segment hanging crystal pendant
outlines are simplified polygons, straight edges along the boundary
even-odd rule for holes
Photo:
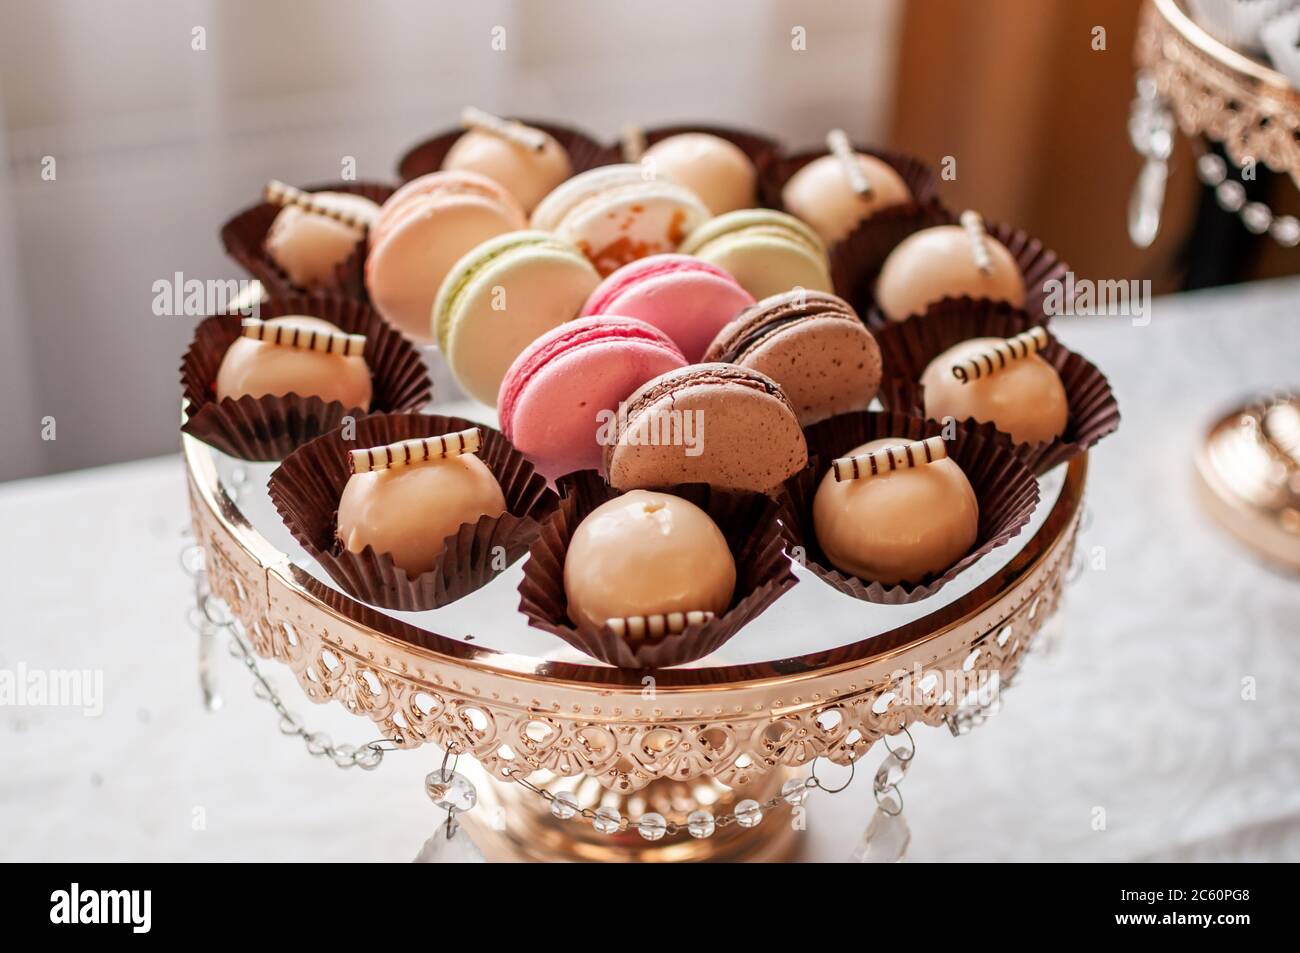
[[[447,832],[447,825],[443,824],[424,844],[414,860],[415,863],[486,863],[486,858],[465,831],[458,826],[453,827],[450,837]]]
[[[879,808],[875,810],[858,846],[850,857],[850,863],[895,863],[902,860],[910,844],[910,829],[901,811],[901,805],[898,814],[891,814]]]

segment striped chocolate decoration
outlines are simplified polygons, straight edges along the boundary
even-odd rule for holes
[[[241,336],[285,347],[344,356],[362,356],[365,350],[367,338],[363,335],[321,330],[289,321],[277,323],[271,323],[252,318],[245,318],[241,323],[242,327]]]
[[[476,427],[445,435],[405,440],[379,447],[349,451],[351,472],[358,474],[420,463],[433,459],[439,459],[477,452],[480,448],[482,437],[481,430]]]
[[[971,253],[977,268],[983,275],[990,275],[993,270],[993,262],[987,246],[987,234],[982,217],[977,211],[967,210],[960,215],[960,222],[965,231],[971,246]]]
[[[680,634],[687,626],[711,620],[715,615],[712,611],[693,610],[686,612],[676,612],[643,616],[620,617],[608,619],[605,624],[616,637],[640,640],[649,637],[656,638],[668,634]]]
[[[957,380],[964,384],[991,374],[1006,367],[1009,363],[1020,360],[1045,348],[1049,342],[1043,327],[1035,326],[1029,330],[997,343],[952,367],[952,373]]]
[[[535,152],[542,152],[546,145],[546,135],[542,132],[515,121],[506,120],[468,105],[462,110],[460,121],[463,128],[488,132]]]
[[[835,459],[832,463],[832,470],[837,482],[867,478],[901,469],[918,467],[948,457],[943,437],[936,436],[922,440],[896,445],[857,455]]]
[[[872,185],[857,159],[856,153],[846,133],[841,129],[836,128],[827,133],[827,145],[830,152],[838,161],[849,185],[856,194],[867,197],[872,191]]]
[[[352,213],[328,205],[314,198],[311,194],[274,179],[268,182],[264,190],[264,197],[267,202],[280,207],[294,206],[308,212],[326,217],[364,232],[368,230],[371,224],[370,217],[360,217]]]

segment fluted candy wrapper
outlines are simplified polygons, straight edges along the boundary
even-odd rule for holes
[[[221,230],[221,239],[227,254],[263,284],[268,295],[276,297],[303,294],[305,290],[294,285],[265,250],[266,236],[282,207],[267,201],[262,201],[238,213],[224,224]],[[361,301],[368,301],[364,278],[364,267],[368,241],[363,236],[350,256],[334,270],[338,287],[326,290]],[[337,192],[361,195],[381,205],[394,193],[396,187],[382,183],[349,181],[303,187],[306,192]]]
[[[268,486],[270,497],[290,533],[344,591],[361,601],[387,609],[418,611],[442,607],[484,586],[527,552],[541,525],[558,504],[557,496],[521,453],[498,431],[458,417],[416,414],[378,414],[356,421],[354,439],[347,440],[339,428],[297,449],[272,473]],[[478,455],[500,483],[508,511],[499,517],[482,516],[476,523],[462,525],[455,535],[448,537],[433,569],[412,577],[389,556],[368,546],[356,554],[345,549],[336,539],[338,505],[351,471],[348,451],[465,430],[474,426],[483,433]]]
[[[813,522],[813,500],[832,460],[865,443],[887,437],[917,440],[943,435],[942,424],[906,414],[859,411],[835,416],[805,429],[810,461],[806,468],[785,482],[780,499],[781,517],[790,538],[793,554],[815,575],[840,592],[865,601],[883,604],[912,603],[933,595],[985,555],[1010,541],[1026,526],[1040,499],[1036,478],[1013,453],[1009,438],[988,426],[958,425],[954,438],[947,442],[948,455],[963,471],[975,493],[980,510],[976,541],[969,552],[944,572],[916,582],[888,585],[847,574],[830,563],[817,540]]]
[[[579,523],[599,505],[620,495],[594,471],[581,471],[558,479],[561,503],[544,525],[530,552],[519,588],[520,608],[534,627],[547,631],[592,657],[617,667],[641,669],[660,668],[691,663],[715,651],[797,582],[785,553],[785,534],[777,521],[778,505],[763,494],[730,492],[699,484],[683,484],[662,489],[700,506],[718,524],[736,561],[737,579],[732,602],[727,611],[710,619],[688,625],[683,631],[634,642],[616,635],[608,626],[574,625],[568,617],[563,575],[567,547]]]
[[[1006,304],[963,297],[944,301],[932,306],[925,315],[914,316],[902,322],[888,322],[875,333],[883,355],[885,380],[878,395],[885,409],[924,415],[924,392],[919,380],[930,361],[957,343],[977,337],[1009,338],[1035,325],[1037,316]],[[1015,445],[1015,452],[1032,472],[1040,475],[1084,452],[1118,428],[1120,421],[1119,405],[1108,380],[1094,364],[1062,345],[1048,330],[1048,345],[1038,354],[1056,369],[1066,393],[1069,413],[1065,434],[1052,441]]]
[[[345,416],[359,418],[368,413],[410,411],[421,408],[431,399],[432,385],[426,368],[416,347],[362,302],[337,296],[295,295],[271,298],[260,305],[258,316],[264,321],[287,315],[309,315],[330,322],[346,333],[366,336],[364,358],[371,372],[373,393],[370,409],[346,407],[339,401],[327,402],[318,397],[295,395],[215,399],[215,379],[227,349],[241,336],[243,315],[211,315],[199,323],[180,367],[182,390],[187,406],[182,431],[230,455],[249,461],[280,461],[296,447],[337,427]]]

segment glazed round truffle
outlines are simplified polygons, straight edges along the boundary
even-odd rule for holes
[[[736,581],[735,563],[722,532],[705,511],[683,498],[662,492],[632,490],[597,507],[578,525],[569,544],[564,565],[564,580],[569,616],[574,623],[600,627],[609,619],[700,610],[721,614],[730,604]]]
[[[922,374],[926,416],[938,420],[950,416],[960,421],[968,418],[991,423],[1020,443],[1035,443],[1052,440],[1064,433],[1068,422],[1069,408],[1066,393],[1056,369],[1039,354],[1032,353],[964,384],[953,374],[953,367],[1004,342],[999,338],[973,338],[955,345],[932,360]]]
[[[888,164],[873,156],[855,153],[859,165],[871,186],[871,191],[864,196],[854,191],[838,158],[833,155],[822,156],[799,169],[787,182],[782,191],[782,200],[787,211],[811,225],[828,245],[843,239],[860,223],[883,209],[911,201],[911,193],[901,176]]]
[[[217,400],[297,394],[302,397],[316,396],[327,402],[338,401],[348,408],[370,409],[372,394],[371,375],[364,357],[325,353],[241,337],[232,343],[222,360],[215,383]],[[309,330],[340,333],[340,329],[331,323],[315,317],[292,315],[267,320],[268,325],[293,325]]]
[[[538,151],[486,130],[470,129],[458,138],[445,157],[442,166],[443,170],[470,171],[485,175],[512,193],[526,212],[530,212],[547,193],[572,175],[570,159],[566,151],[555,138],[537,129],[544,138],[544,147]]]
[[[714,215],[754,206],[756,202],[757,171],[748,156],[737,146],[728,140],[706,133],[683,133],[660,140],[645,151],[640,161],[656,176],[660,174],[693,190]]]
[[[360,553],[367,545],[392,557],[396,565],[413,577],[432,569],[448,537],[456,533],[463,524],[477,522],[482,516],[499,517],[506,509],[503,493],[491,470],[474,454],[459,455],[352,475],[345,486],[338,507],[337,537],[347,550]]]
[[[1026,296],[1024,281],[1017,263],[1005,246],[990,235],[986,235],[984,244],[989,256],[990,272],[986,274],[978,267],[969,234],[962,226],[936,226],[916,232],[899,244],[887,257],[877,281],[876,300],[882,312],[890,320],[901,321],[912,315],[923,314],[929,306],[945,298],[969,297],[1007,302],[1016,307],[1023,307]]]
[[[864,579],[890,585],[905,582],[917,583],[930,575],[943,572],[972,548],[978,535],[978,505],[972,487],[957,463],[948,457],[920,466],[900,469],[870,477],[837,481],[829,469],[817,490],[813,507],[814,529],[821,548],[836,568]],[[844,454],[851,456],[910,442],[904,438],[890,437],[869,442]]]
[[[361,230],[337,220],[292,205],[282,209],[274,219],[264,241],[266,253],[295,286],[310,290],[338,287],[336,268],[345,262],[365,235]],[[312,198],[323,206],[371,221],[379,213],[379,205],[365,196],[334,192],[312,193]]]

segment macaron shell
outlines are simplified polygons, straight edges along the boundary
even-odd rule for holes
[[[710,213],[700,200],[683,187],[664,182],[643,182],[610,189],[586,199],[569,211],[556,229],[556,234],[578,246],[602,275],[608,275],[625,264],[655,254],[675,251],[688,234],[709,219]]]
[[[418,205],[414,200],[431,196],[475,195],[504,207],[512,220],[524,218],[524,211],[515,198],[499,184],[485,176],[466,171],[428,173],[402,185],[384,202],[372,224],[368,235],[370,248],[377,246],[394,226]]]
[[[627,433],[621,433],[618,442],[605,448],[609,483],[620,490],[669,486],[685,482],[704,482],[723,488],[767,493],[807,464],[807,447],[795,413],[774,383],[760,375],[725,364],[695,365],[648,382],[628,399]]]
[[[504,379],[499,404],[503,428],[508,439],[533,462],[538,471],[549,479],[580,469],[598,469],[602,464],[601,436],[612,439],[613,427],[610,421],[624,400],[649,379],[687,365],[684,357],[667,337],[639,321],[617,318],[601,317],[575,320],[547,334],[519,356]]]
[[[437,292],[445,275],[464,254],[487,239],[521,227],[523,218],[513,209],[481,196],[459,195],[455,196],[426,196],[414,201],[403,217],[394,224],[371,250],[366,260],[366,286],[376,307],[383,317],[404,333],[422,342],[430,342],[435,338],[431,312]]]
[[[455,377],[467,394],[488,405],[495,405],[505,374],[517,356],[543,333],[575,317],[599,279],[593,268],[577,254],[549,246],[526,246],[513,253],[506,253],[483,268],[457,298],[453,312],[448,316],[447,361]]]
[[[805,244],[768,229],[752,229],[723,236],[705,245],[696,253],[698,257],[727,271],[756,300],[799,287],[817,291],[832,291],[832,284],[826,260]]]
[[[671,338],[690,362],[697,362],[718,332],[742,310],[754,304],[754,298],[727,273],[700,260],[681,255],[658,255],[627,265],[608,277],[590,298],[582,313],[608,313],[637,318],[661,330]]]
[[[646,175],[640,165],[622,163],[588,170],[562,182],[540,201],[532,213],[530,227],[546,231],[554,231],[567,213],[583,201],[602,191],[646,181]]]
[[[839,413],[866,409],[878,391],[882,374],[881,350],[869,330],[854,318],[829,317],[805,317],[782,327],[757,342],[738,359],[739,364],[766,374],[779,384],[797,413],[801,426],[805,427]]]

